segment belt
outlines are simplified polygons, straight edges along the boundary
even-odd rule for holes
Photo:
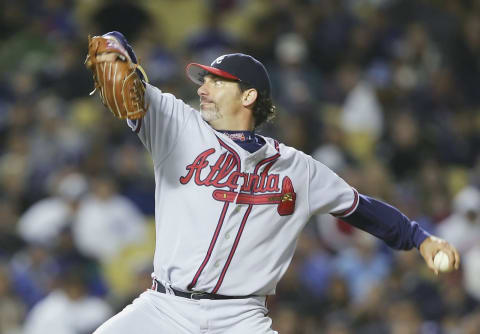
[[[173,288],[169,287],[168,291],[171,290],[175,296],[183,297],[184,298],[197,300],[204,299],[220,300],[231,299],[242,299],[247,298],[254,297],[254,295],[240,296],[229,296],[204,292],[190,292],[192,293],[177,290]],[[167,290],[164,285],[159,282],[160,281],[153,279],[152,290],[162,293],[167,294]]]

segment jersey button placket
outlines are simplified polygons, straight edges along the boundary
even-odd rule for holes
[[[244,165],[243,163],[245,170],[245,172],[249,172],[249,171],[253,166],[254,165],[253,161],[251,157],[249,157],[244,160]]]
[[[210,275],[211,274],[215,276],[215,281],[217,280],[225,264],[226,259],[232,246],[233,239],[232,234],[235,229],[240,222],[239,221],[238,213],[239,213],[242,205],[238,205],[234,202],[229,205],[235,206],[230,212],[224,223],[224,229],[221,236],[217,242],[215,254],[212,258]],[[234,189],[229,190],[239,193],[241,185],[239,185]]]

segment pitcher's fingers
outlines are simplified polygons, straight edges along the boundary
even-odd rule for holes
[[[458,253],[454,247],[449,244],[447,244],[442,250],[447,254],[451,262],[451,268],[458,269],[459,256]]]
[[[436,274],[434,275],[438,275],[438,269],[435,267],[433,259],[434,255],[435,254],[425,254],[424,258],[426,262],[428,267]]]

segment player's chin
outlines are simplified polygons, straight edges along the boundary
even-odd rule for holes
[[[214,108],[202,107],[201,105],[200,110],[200,112],[203,119],[204,120],[207,122],[209,122],[214,121],[220,118],[220,115],[216,109]]]

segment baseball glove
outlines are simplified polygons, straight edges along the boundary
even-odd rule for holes
[[[89,36],[88,53],[85,62],[86,67],[92,71],[95,86],[94,90],[89,94],[92,95],[98,90],[100,94],[102,102],[117,118],[123,119],[127,118],[133,120],[141,118],[145,115],[148,106],[145,106],[145,83],[148,79],[142,67],[133,61],[127,51],[119,41],[113,36],[104,35],[102,36]]]

